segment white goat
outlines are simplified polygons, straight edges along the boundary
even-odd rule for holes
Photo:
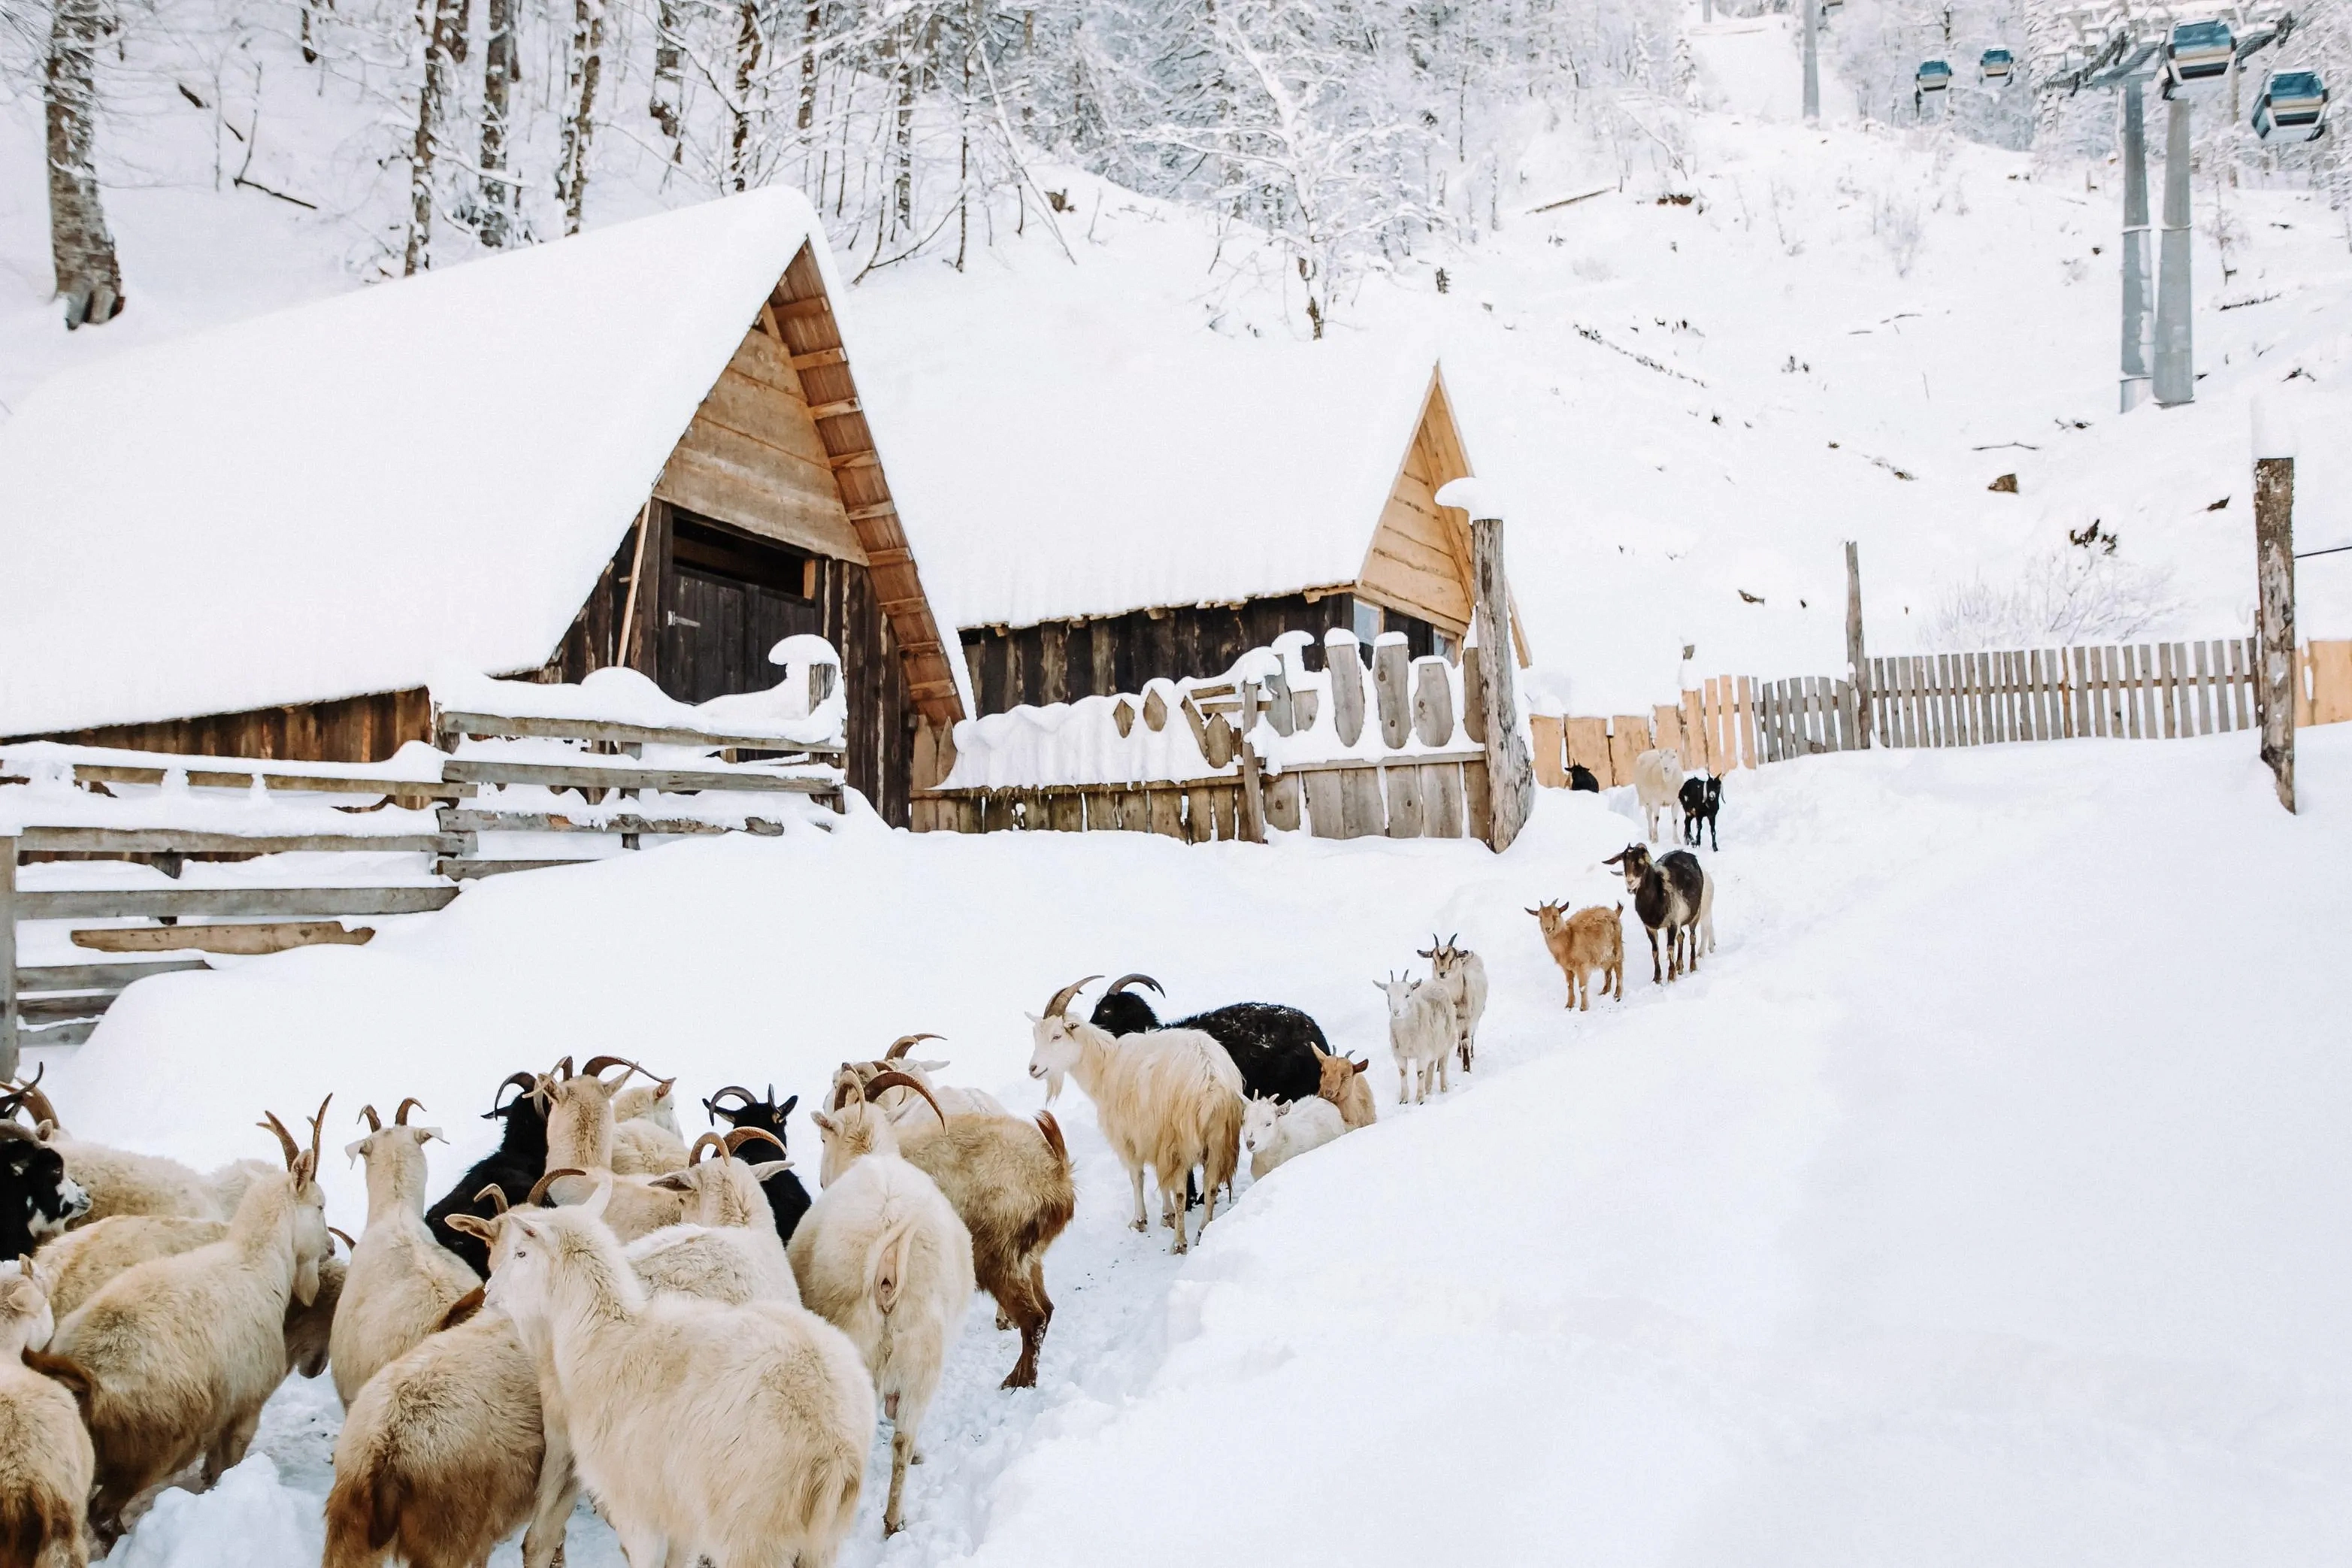
[[[788,1249],[804,1305],[850,1336],[871,1375],[883,1414],[893,1422],[891,1479],[882,1522],[886,1537],[901,1528],[905,1474],[916,1453],[921,1421],[938,1388],[949,1344],[957,1335],[975,1286],[971,1238],[963,1224],[930,1177],[895,1154],[873,1153],[856,1160],[837,1174],[828,1169],[817,1199],[794,1232]]]
[[[798,1302],[801,1299],[794,1276],[760,1180],[732,1152],[753,1141],[777,1142],[762,1129],[741,1129],[726,1135],[704,1133],[690,1151],[688,1169],[659,1180],[680,1183],[689,1192],[683,1220],[627,1243],[624,1251],[640,1279],[649,1290],[680,1292],[734,1305],[761,1300]],[[716,1148],[720,1158],[704,1162],[704,1152]]]
[[[93,1386],[87,1415],[98,1459],[90,1523],[101,1544],[110,1546],[133,1500],[201,1456],[207,1487],[243,1458],[264,1403],[287,1373],[284,1326],[289,1302],[314,1300],[329,1241],[315,1170],[326,1101],[311,1122],[311,1147],[303,1151],[272,1114],[263,1124],[281,1141],[288,1168],[284,1174],[251,1184],[223,1241],[137,1265],[119,1275],[58,1328],[49,1353],[71,1364]]]
[[[1433,978],[1443,984],[1454,1006],[1456,1019],[1458,1059],[1465,1075],[1474,1068],[1476,1028],[1486,1005],[1488,987],[1486,971],[1482,958],[1476,952],[1458,947],[1458,934],[1440,942],[1433,932],[1433,948],[1418,951],[1418,955],[1432,960]]]
[[[1435,981],[1420,981],[1391,975],[1386,983],[1375,984],[1387,997],[1391,1053],[1400,1075],[1399,1105],[1405,1103],[1408,1092],[1408,1071],[1412,1074],[1411,1097],[1414,1104],[1423,1103],[1433,1077],[1439,1093],[1447,1091],[1446,1063],[1457,1046],[1458,1033],[1453,1005],[1443,984]]]
[[[1096,1106],[1101,1131],[1131,1175],[1138,1231],[1149,1229],[1143,1194],[1143,1169],[1150,1167],[1161,1191],[1163,1219],[1174,1228],[1176,1253],[1187,1251],[1185,1188],[1188,1173],[1199,1165],[1205,1202],[1202,1227],[1214,1219],[1217,1187],[1232,1181],[1238,1163],[1244,1080],[1224,1047],[1204,1031],[1169,1028],[1118,1037],[1068,1015],[1069,1002],[1086,980],[1058,991],[1042,1016],[1032,1016],[1034,1048],[1029,1075],[1047,1081],[1049,1101],[1057,1097],[1065,1074],[1075,1077]]]
[[[92,1485],[95,1455],[75,1396],[66,1385],[26,1366],[27,1352],[37,1353],[51,1339],[55,1324],[53,1310],[37,1279],[23,1271],[0,1275],[0,1555],[25,1568],[83,1568],[89,1558],[85,1532],[86,1502]]]
[[[1641,752],[1634,760],[1633,783],[1636,797],[1644,814],[1650,843],[1658,840],[1660,814],[1664,812],[1672,838],[1678,840],[1682,832],[1682,816],[1679,795],[1684,772],[1681,755],[1675,748],[1655,748]]]
[[[257,1175],[266,1177],[278,1173],[264,1162],[239,1160],[205,1174],[169,1158],[113,1148],[74,1139],[63,1126],[54,1105],[37,1086],[46,1068],[46,1063],[26,1083],[7,1090],[5,1098],[30,1116],[37,1134],[63,1158],[68,1176],[82,1187],[90,1199],[89,1208],[72,1222],[81,1227],[115,1215],[173,1215],[226,1220],[235,1213],[245,1191]]]
[[[579,1479],[598,1498],[635,1568],[708,1558],[726,1568],[830,1568],[854,1519],[875,1417],[871,1384],[856,1348],[842,1332],[802,1308],[772,1300],[734,1307],[681,1295],[648,1296],[603,1219],[607,1185],[581,1206],[545,1212],[519,1209],[503,1217],[487,1300],[511,1316],[523,1343],[551,1371]]]
[[[612,1097],[614,1168],[618,1173],[661,1174],[684,1168],[688,1150],[677,1124],[672,1095],[676,1079],[623,1088]]]
[[[397,1107],[392,1126],[383,1126],[372,1104],[361,1110],[372,1131],[346,1147],[347,1158],[365,1161],[368,1209],[367,1224],[352,1253],[341,1305],[331,1331],[330,1361],[338,1394],[347,1408],[374,1371],[406,1352],[437,1328],[453,1303],[480,1284],[479,1277],[460,1258],[439,1243],[424,1223],[427,1173],[423,1143],[442,1135],[438,1129],[407,1124],[406,1116],[420,1102],[407,1098]]]
[[[680,1221],[685,1209],[684,1188],[660,1181],[676,1170],[617,1172],[614,1165],[619,1153],[612,1103],[623,1082],[640,1068],[620,1058],[599,1056],[574,1073],[568,1057],[550,1074],[540,1076],[535,1091],[548,1102],[546,1173],[567,1169],[575,1173],[569,1184],[554,1189],[561,1202],[580,1203],[593,1188],[597,1173],[613,1173],[621,1178],[613,1185],[604,1216],[616,1236],[625,1243]],[[610,1080],[598,1076],[614,1066],[626,1069]],[[685,1150],[679,1147],[677,1168],[685,1165]]]
[[[1254,1180],[1262,1179],[1286,1162],[1341,1136],[1348,1129],[1338,1106],[1318,1096],[1284,1104],[1268,1098],[1251,1098],[1245,1104],[1243,1135],[1244,1145],[1251,1152],[1251,1171]]]
[[[884,1058],[850,1065],[862,1084],[868,1085],[884,1073],[897,1071],[910,1080],[906,1084],[885,1086],[870,1096],[870,1101],[905,1127],[917,1129],[936,1125],[936,1120],[962,1116],[1010,1116],[1008,1110],[992,1095],[974,1088],[942,1085],[932,1076],[950,1064],[945,1059],[914,1059],[908,1054],[917,1042],[942,1037],[924,1033],[901,1037],[887,1050]]]

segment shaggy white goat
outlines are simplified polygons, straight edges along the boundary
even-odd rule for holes
[[[1424,1102],[1433,1078],[1440,1093],[1446,1092],[1446,1063],[1457,1046],[1458,1033],[1452,1002],[1441,983],[1394,976],[1375,986],[1387,996],[1391,1049],[1400,1075],[1399,1105],[1407,1101],[1409,1069],[1412,1075],[1411,1094],[1413,1104]]]
[[[347,1158],[365,1161],[369,1216],[352,1259],[330,1339],[330,1359],[337,1393],[347,1408],[375,1370],[404,1353],[436,1329],[454,1302],[481,1284],[472,1268],[436,1240],[423,1220],[428,1183],[424,1142],[443,1136],[438,1129],[407,1124],[408,1110],[420,1103],[408,1098],[397,1107],[392,1126],[383,1126],[373,1105],[362,1108],[371,1133],[346,1147]]]
[[[1348,1130],[1338,1107],[1318,1096],[1285,1104],[1267,1098],[1252,1098],[1245,1104],[1243,1134],[1244,1146],[1250,1151],[1253,1179],[1262,1179],[1286,1161],[1341,1136]]]
[[[83,1227],[114,1215],[173,1215],[226,1220],[234,1214],[252,1180],[278,1173],[263,1161],[236,1160],[206,1175],[169,1158],[112,1148],[75,1139],[63,1126],[54,1105],[37,1086],[47,1064],[29,1081],[7,1090],[7,1098],[29,1115],[37,1136],[62,1157],[68,1175],[89,1194],[90,1205],[73,1224]]]
[[[1679,792],[1685,772],[1679,752],[1674,748],[1654,748],[1640,752],[1634,760],[1633,783],[1636,797],[1645,816],[1649,842],[1658,841],[1660,815],[1664,812],[1670,830],[1670,837],[1678,840],[1683,830]]]
[[[1475,952],[1457,946],[1458,936],[1439,941],[1433,932],[1433,948],[1418,951],[1418,955],[1432,960],[1433,978],[1444,986],[1455,1011],[1458,1062],[1465,1075],[1474,1068],[1476,1028],[1486,1005],[1488,984],[1485,961]]]
[[[30,1568],[82,1568],[88,1560],[85,1534],[86,1502],[92,1486],[95,1454],[74,1394],[62,1384],[26,1366],[26,1352],[38,1352],[51,1339],[56,1321],[50,1305],[35,1277],[14,1270],[0,1276],[0,1553]]]
[[[751,1142],[778,1142],[762,1129],[742,1129],[723,1136],[706,1132],[692,1147],[688,1169],[660,1181],[679,1183],[688,1193],[683,1220],[626,1243],[625,1255],[643,1283],[651,1290],[681,1292],[731,1304],[764,1300],[799,1302],[797,1283],[759,1178],[731,1152]],[[720,1158],[705,1162],[702,1156],[713,1148]]]

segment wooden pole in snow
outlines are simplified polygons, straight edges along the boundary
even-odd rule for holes
[[[1439,504],[1461,508],[1470,512],[1477,644],[1476,649],[1489,803],[1488,844],[1499,853],[1514,841],[1531,810],[1535,785],[1531,757],[1517,725],[1512,636],[1500,507],[1471,479],[1451,481],[1437,498]]]
[[[1857,542],[1848,540],[1844,545],[1847,583],[1846,642],[1851,672],[1850,679],[1858,710],[1857,733],[1859,748],[1866,750],[1872,745],[1872,695],[1864,634]]]
[[[2280,803],[2291,813],[2295,811],[2294,772],[2294,752],[2295,641],[2292,522],[2294,463],[2292,438],[2278,417],[2269,416],[2259,401],[2254,415],[2254,505],[2257,555],[2257,697],[2263,760],[2273,772]]]
[[[17,1074],[19,1048],[17,995],[16,975],[16,889],[18,838],[0,836],[0,1077],[14,1079]]]

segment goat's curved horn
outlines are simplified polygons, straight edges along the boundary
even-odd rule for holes
[[[349,1234],[337,1227],[331,1226],[327,1227],[331,1235],[341,1240],[348,1250],[355,1251],[357,1243]]]
[[[61,1121],[53,1104],[37,1086],[46,1073],[46,1062],[37,1067],[33,1074],[9,1092],[5,1099],[5,1116],[13,1117],[20,1107],[31,1111],[37,1130],[40,1125],[61,1126]]]
[[[930,1089],[916,1079],[905,1073],[893,1070],[880,1073],[864,1086],[865,1096],[870,1100],[887,1089],[898,1087],[908,1087],[929,1102],[944,1127],[947,1119]]]
[[[599,1055],[583,1065],[579,1071],[584,1076],[601,1079],[601,1073],[615,1066],[628,1068],[629,1071],[607,1087],[615,1089],[626,1083],[632,1074],[645,1070],[636,1063],[615,1056]]]
[[[896,1040],[886,1052],[883,1061],[897,1061],[905,1057],[914,1045],[923,1040],[945,1038],[940,1035],[929,1033],[919,1033],[904,1036]]]
[[[486,1113],[487,1117],[495,1117],[500,1109],[499,1099],[506,1088],[512,1087],[519,1088],[527,1095],[535,1089],[538,1082],[537,1077],[530,1072],[518,1070],[500,1082],[494,1093],[492,1112]]]
[[[854,1093],[862,1103],[866,1098],[864,1087],[854,1068],[844,1063],[836,1076],[831,1109],[835,1111],[843,1110]]]
[[[1157,980],[1142,973],[1129,973],[1112,982],[1106,991],[1106,995],[1120,994],[1129,984],[1146,985],[1158,994],[1165,997],[1164,989]]]
[[[355,1121],[364,1120],[373,1133],[382,1131],[382,1124],[375,1108],[371,1103],[363,1105],[355,1118]]]
[[[1449,950],[1453,949],[1458,941],[1459,931],[1448,936],[1445,945]]]
[[[730,1152],[723,1137],[714,1131],[701,1134],[690,1148],[688,1164],[689,1168],[699,1163],[705,1151],[711,1148],[719,1149],[723,1158]]]
[[[322,1100],[318,1111],[310,1119],[311,1136],[309,1152],[313,1172],[318,1168],[320,1159],[320,1146],[322,1136],[323,1120],[332,1098],[331,1092]]]
[[[478,1203],[488,1201],[493,1205],[495,1212],[501,1215],[507,1212],[509,1206],[505,1193],[498,1184],[493,1183],[485,1185],[474,1194],[474,1201]]]
[[[407,1115],[411,1109],[422,1110],[425,1109],[422,1101],[413,1097],[408,1097],[404,1099],[394,1113],[394,1126],[407,1126]]]
[[[1102,977],[1098,974],[1093,974],[1065,986],[1055,994],[1044,1011],[1043,1017],[1066,1016],[1066,1009],[1070,1001],[1082,987],[1093,981]]]
[[[553,1181],[566,1177],[587,1175],[586,1171],[572,1167],[562,1167],[546,1172],[534,1184],[525,1201],[530,1205],[541,1205]]]
[[[567,1080],[574,1075],[573,1058],[568,1054],[555,1065],[548,1076]]]
[[[275,1134],[280,1142],[288,1166],[290,1171],[302,1152],[300,1147],[273,1111],[265,1111],[265,1120],[256,1125]]]
[[[733,1129],[723,1140],[728,1153],[731,1156],[738,1156],[743,1144],[755,1140],[770,1142],[788,1158],[788,1151],[783,1142],[768,1130],[760,1128]]]

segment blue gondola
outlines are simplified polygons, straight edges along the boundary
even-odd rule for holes
[[[2216,20],[2179,24],[2171,31],[2166,50],[2169,73],[2176,83],[2209,79],[2226,76],[2235,53],[2235,39],[2228,24]]]
[[[2266,79],[2253,109],[2252,122],[2258,134],[2265,140],[2310,141],[2325,134],[2328,90],[2321,75],[2314,70],[2273,71]]]
[[[2014,58],[2011,50],[1997,47],[1984,51],[1979,61],[1981,76],[1987,80],[2006,79],[2013,70]]]
[[[1953,73],[1948,62],[1938,59],[1924,61],[1918,68],[1916,76],[1916,86],[1923,92],[1943,91],[1949,87]]]

